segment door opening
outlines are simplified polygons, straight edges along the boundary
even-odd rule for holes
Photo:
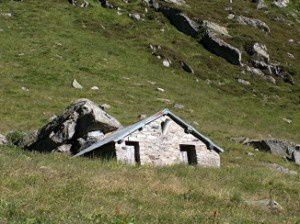
[[[198,161],[197,160],[197,155],[196,150],[194,145],[180,145],[180,149],[182,160],[185,163],[191,165],[197,165]]]
[[[140,151],[139,142],[130,141],[126,141],[125,143],[127,151],[127,155],[128,163],[131,164],[136,164],[140,165],[141,164],[140,157]]]

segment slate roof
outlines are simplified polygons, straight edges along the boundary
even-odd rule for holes
[[[132,125],[122,128],[107,136],[105,138],[98,142],[81,151],[75,155],[73,156],[76,157],[81,156],[109,143],[116,142],[120,141],[121,140],[130,134],[146,125],[159,118],[166,115],[168,116],[179,125],[185,129],[188,133],[192,134],[206,145],[208,149],[213,150],[214,150],[219,153],[224,152],[222,148],[218,146],[214,143],[208,138],[200,133],[194,128],[188,124],[180,118],[167,109],[165,109],[161,111]]]

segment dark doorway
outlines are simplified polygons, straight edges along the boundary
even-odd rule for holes
[[[138,142],[130,141],[126,141],[125,144],[127,149],[127,153],[128,163],[131,164],[136,164],[140,165],[141,164],[140,157],[140,147]]]
[[[190,165],[197,165],[198,161],[197,163],[197,157],[196,150],[194,145],[180,145],[180,149],[183,162]]]

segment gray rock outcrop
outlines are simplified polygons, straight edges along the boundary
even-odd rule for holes
[[[198,40],[198,42],[202,44],[207,50],[223,58],[229,62],[236,65],[241,65],[241,51],[222,40],[219,36],[224,36],[229,37],[227,29],[213,22],[207,21],[205,20],[200,24],[189,18],[188,16],[177,9],[165,7],[162,7],[160,10],[169,20],[171,24],[177,28],[180,31],[185,34],[193,37]]]
[[[284,71],[279,64],[267,63],[263,61],[257,60],[252,59],[251,62],[252,66],[261,70],[264,74],[269,75],[274,75],[279,77],[283,79],[283,81],[288,82],[286,83],[294,84],[294,81],[292,76]]]
[[[54,151],[68,151],[68,147],[63,145],[73,145],[78,139],[89,135],[90,132],[97,131],[101,132],[103,135],[118,129],[122,126],[117,120],[109,115],[97,105],[91,101],[87,99],[80,99],[75,102],[68,107],[66,109],[63,114],[55,118],[55,119],[44,126],[32,136],[25,136],[29,139],[23,141],[23,148],[30,150],[43,151],[47,152]]]
[[[297,146],[297,149],[293,151],[292,156],[292,162],[293,160],[296,164],[300,165],[300,146]]]
[[[165,17],[169,19],[170,23],[174,26],[180,31],[185,34],[191,36],[195,38],[198,36],[199,28],[199,24],[194,21],[181,11],[177,9],[165,7],[163,7],[159,10],[164,14]]]
[[[230,37],[229,33],[226,27],[222,26],[221,26],[218,24],[207,20],[203,20],[201,24],[202,29],[204,29],[204,30],[212,32],[216,34],[228,37]]]
[[[245,144],[251,146],[258,150],[268,152],[272,154],[286,158],[294,162],[297,162],[299,158],[300,148],[295,144],[284,141],[276,140],[273,139],[269,140],[251,140],[243,144]]]
[[[229,62],[236,65],[241,65],[241,60],[242,54],[240,50],[232,46],[221,39],[215,34],[209,31],[207,31],[204,35],[200,42],[206,49],[215,54],[223,58]]]
[[[250,53],[251,56],[257,60],[263,61],[267,63],[269,63],[270,59],[270,57],[267,51],[267,49],[266,45],[259,43],[255,43],[252,47],[249,53]]]
[[[268,25],[264,22],[258,19],[235,15],[233,18],[236,22],[242,25],[248,25],[259,29],[265,32],[270,32],[270,29]]]

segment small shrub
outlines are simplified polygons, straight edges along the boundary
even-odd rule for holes
[[[243,202],[243,200],[241,192],[234,192],[230,199],[231,202],[239,204]]]
[[[9,141],[10,144],[15,145],[19,145],[26,134],[25,132],[19,131],[11,131],[13,132],[9,132],[7,136],[6,136],[8,141]]]

